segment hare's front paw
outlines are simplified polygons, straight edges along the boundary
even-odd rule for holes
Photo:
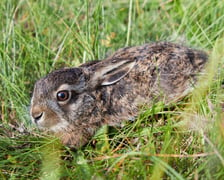
[[[61,142],[67,146],[72,147],[79,148],[86,144],[88,142],[89,138],[90,137],[86,137],[84,136],[79,132],[64,132],[62,133],[57,133],[57,135],[61,140]]]
[[[74,128],[71,129],[67,131],[61,132],[56,133],[56,137],[57,135],[61,140],[62,143],[70,147],[77,148],[79,148],[88,143],[88,142],[95,132],[95,128],[76,128],[78,129]]]

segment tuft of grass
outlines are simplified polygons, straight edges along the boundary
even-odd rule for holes
[[[224,175],[224,97],[223,86],[224,68],[224,25],[223,2],[211,0],[205,1],[156,0],[148,1],[139,0],[105,1],[97,0],[87,1],[32,0],[1,0],[0,5],[0,94],[0,179],[139,179],[222,179]],[[100,129],[89,144],[81,149],[75,151],[60,144],[56,138],[39,132],[31,124],[28,111],[30,98],[34,82],[52,70],[67,66],[76,66],[84,62],[96,59],[103,59],[119,48],[129,45],[137,45],[154,41],[171,41],[207,50],[210,56],[210,63],[204,77],[200,77],[199,84],[193,93],[181,101],[167,106],[160,102],[149,108],[145,106],[135,122],[126,122],[122,128],[110,127],[105,126]]]

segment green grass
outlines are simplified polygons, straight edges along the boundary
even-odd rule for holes
[[[137,0],[108,1],[68,0],[0,0],[0,7],[0,99],[1,103],[0,114],[0,179],[224,179],[224,91],[221,85],[224,75],[224,1],[208,0],[187,1],[173,0],[153,0],[149,1]],[[28,111],[30,98],[34,82],[52,70],[66,66],[72,67],[91,60],[104,58],[119,48],[130,45],[138,45],[155,41],[171,41],[202,49],[209,52],[211,61],[206,71],[207,75],[201,79],[197,88],[193,93],[180,102],[165,107],[160,102],[149,109],[145,108],[135,122],[127,123],[121,128],[102,127],[88,145],[77,151],[65,147],[55,138],[37,131],[31,124]]]

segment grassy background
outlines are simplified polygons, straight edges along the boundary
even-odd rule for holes
[[[224,175],[224,116],[223,109],[224,95],[222,86],[224,61],[224,1],[212,0],[191,0],[187,1],[175,0],[123,0],[119,1],[57,0],[0,0],[0,99],[1,103],[0,114],[0,179],[140,179],[222,179]],[[130,45],[138,45],[153,41],[171,41],[206,50],[210,55],[211,62],[206,71],[208,75],[201,79],[198,88],[188,97],[176,104],[166,107],[159,103],[149,109],[145,109],[135,122],[126,124],[121,128],[103,127],[86,147],[77,151],[73,151],[60,144],[57,139],[38,132],[31,124],[28,111],[30,98],[34,82],[52,70],[66,66],[75,66],[87,61],[97,59],[102,59],[119,48]]]

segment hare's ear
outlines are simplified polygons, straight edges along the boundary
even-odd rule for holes
[[[91,86],[93,87],[100,86],[104,86],[113,84],[117,82],[127,75],[135,65],[136,64],[136,60],[130,60],[120,59],[118,60],[112,60],[108,61],[106,60],[96,64],[97,65],[92,66],[91,69],[92,73],[91,74]]]

